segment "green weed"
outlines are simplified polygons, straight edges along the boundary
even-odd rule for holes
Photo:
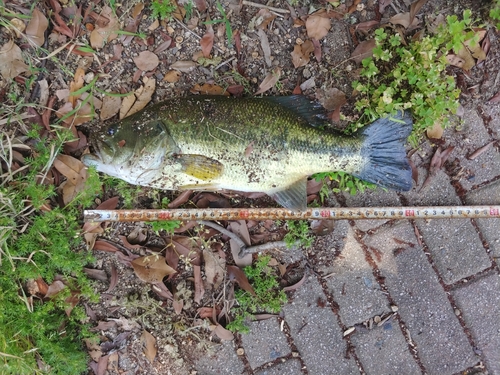
[[[354,88],[360,95],[355,107],[362,115],[361,121],[353,126],[360,127],[379,118],[400,110],[411,109],[415,121],[410,141],[413,145],[417,145],[424,131],[438,123],[445,128],[449,123],[449,115],[456,112],[459,104],[458,99],[460,92],[456,87],[454,78],[446,74],[447,61],[446,56],[449,50],[457,52],[463,47],[463,41],[478,39],[472,29],[473,23],[470,10],[465,10],[461,21],[456,15],[448,16],[445,25],[441,25],[436,33],[412,40],[406,45],[399,34],[386,29],[378,29],[375,33],[376,46],[373,52],[373,57],[364,59],[362,63],[361,79],[352,83]]]
[[[245,322],[253,314],[260,312],[278,313],[287,301],[286,295],[279,285],[277,270],[268,265],[272,256],[262,256],[256,261],[255,265],[244,267],[244,271],[255,292],[255,296],[241,289],[235,291],[235,298],[238,305],[232,309],[234,317],[233,321],[227,324],[226,328],[234,332],[248,333],[249,329]]]
[[[150,17],[154,19],[158,18],[161,20],[172,20],[173,14],[177,8],[176,4],[168,0],[153,0],[150,6],[152,13]]]
[[[310,232],[308,221],[304,220],[299,220],[295,221],[291,220],[287,221],[287,225],[289,232],[285,235],[284,240],[288,248],[294,247],[297,243],[307,248],[311,246],[314,239]]]
[[[490,10],[489,15],[489,17],[495,21],[496,21],[496,28],[499,29],[500,29],[500,0],[494,0],[492,7]]]
[[[68,317],[65,311],[70,305],[67,298],[74,297],[95,300],[90,283],[83,272],[83,266],[93,261],[93,256],[84,249],[79,221],[82,208],[90,204],[99,185],[97,174],[91,170],[86,190],[65,207],[59,206],[55,200],[57,193],[53,184],[43,184],[49,169],[63,144],[71,135],[61,130],[51,141],[38,139],[38,132],[35,128],[27,134],[33,139],[32,155],[24,158],[24,166],[15,170],[11,168],[12,146],[23,144],[21,140],[10,138],[4,133],[0,133],[0,210],[0,305],[0,366],[2,374],[79,374],[86,370],[87,362],[86,354],[82,347],[82,338],[92,336],[84,322],[86,315],[82,307],[76,306]],[[29,280],[42,279],[50,285],[57,278],[61,278],[67,287],[49,300],[44,300],[28,292]],[[39,210],[50,205],[50,210]],[[40,363],[45,365],[46,369],[40,368]]]
[[[205,22],[205,24],[214,24],[223,23],[225,26],[226,33],[228,40],[228,46],[231,47],[233,42],[233,33],[229,19],[227,17],[226,13],[224,9],[219,1],[216,1],[216,6],[218,10],[221,14],[222,15],[222,19],[218,20],[213,20]]]

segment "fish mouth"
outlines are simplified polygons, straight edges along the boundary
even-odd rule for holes
[[[108,163],[113,159],[114,151],[105,141],[99,140],[94,138],[91,143],[93,149],[93,153],[83,155],[82,160],[83,163],[88,166],[94,166],[98,167],[101,165]]]

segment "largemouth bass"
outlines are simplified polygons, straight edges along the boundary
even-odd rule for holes
[[[265,192],[283,206],[292,209],[306,209],[306,177],[318,172],[343,171],[386,188],[407,191],[412,187],[411,169],[407,160],[404,144],[413,127],[409,112],[378,120],[363,129],[355,136],[348,136],[317,126],[328,124],[322,107],[302,96],[251,98],[236,99],[223,97],[194,96],[169,100],[148,107],[92,135],[91,140],[95,153],[84,155],[83,162],[87,165],[95,165],[97,170],[133,184],[171,190],[212,190],[227,189],[246,192]]]

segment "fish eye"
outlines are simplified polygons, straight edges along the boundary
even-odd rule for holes
[[[111,136],[115,135],[118,130],[118,126],[116,125],[111,125],[107,130],[107,134]]]

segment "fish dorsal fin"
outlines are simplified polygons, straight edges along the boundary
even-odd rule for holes
[[[190,154],[183,154],[175,156],[182,166],[182,171],[187,174],[191,176],[204,181],[214,179],[220,176],[223,172],[223,164],[218,161],[208,157],[202,155]]]
[[[307,207],[307,195],[306,191],[307,179],[303,178],[281,190],[275,191],[269,195],[278,203],[284,207],[289,209],[296,210],[305,210]]]
[[[328,122],[327,112],[319,102],[309,99],[302,95],[290,95],[292,96],[272,97],[264,97],[263,100],[268,100],[278,104],[286,108],[301,117],[311,125],[314,126],[321,126]]]

